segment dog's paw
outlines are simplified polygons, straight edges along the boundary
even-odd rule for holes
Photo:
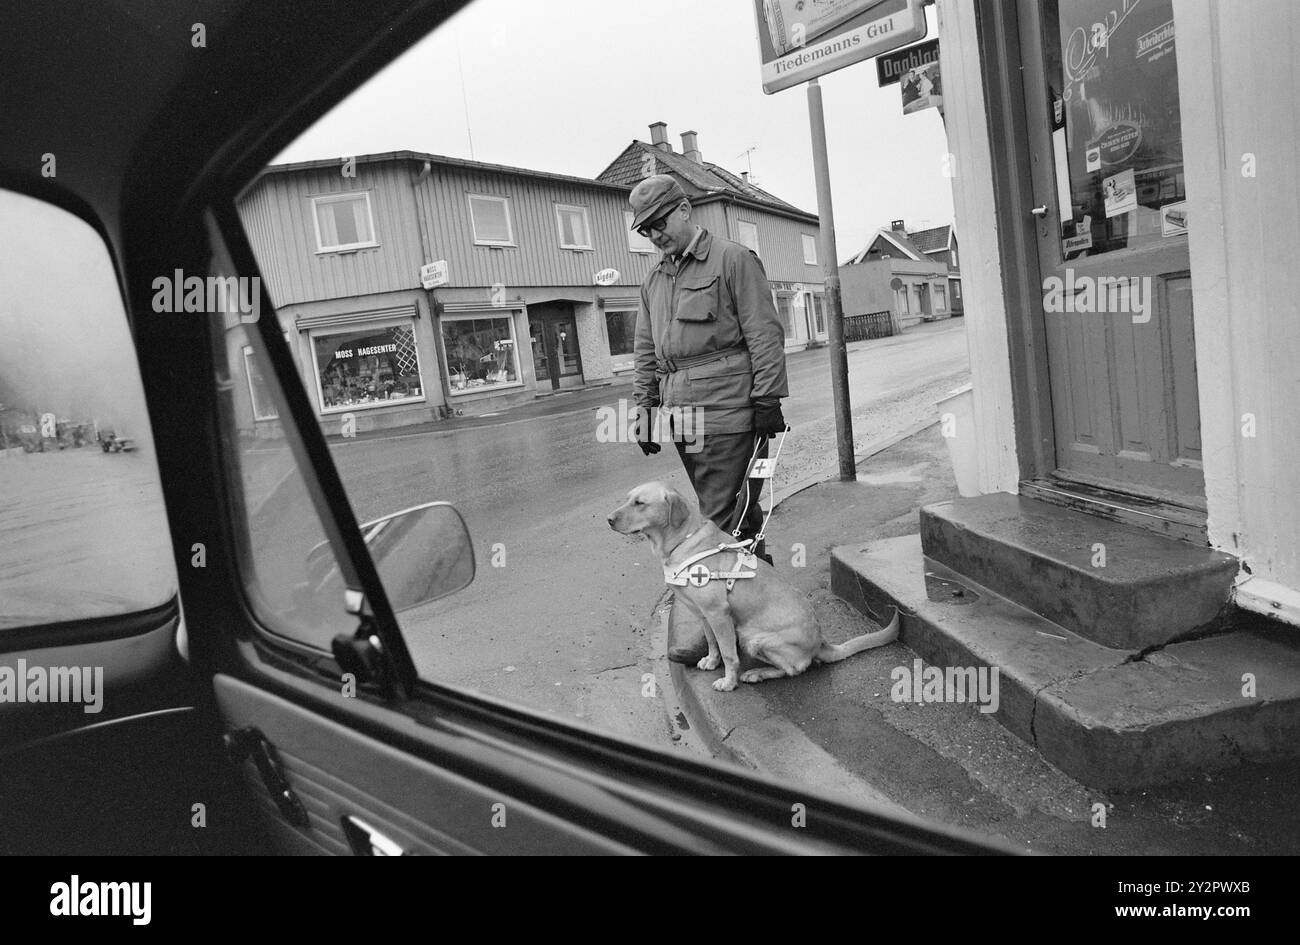
[[[760,682],[768,677],[759,670],[749,670],[738,676],[741,682],[750,684]]]
[[[735,689],[737,685],[735,677],[725,676],[713,682],[712,686],[714,690],[722,692],[731,691]]]
[[[698,661],[697,668],[701,670],[711,671],[717,669],[721,663],[720,655],[707,655]]]

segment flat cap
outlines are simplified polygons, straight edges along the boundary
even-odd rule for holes
[[[662,174],[649,176],[636,185],[629,196],[629,201],[634,213],[633,223],[630,229],[634,230],[655,219],[662,212],[673,207],[677,203],[688,198],[675,178]]]

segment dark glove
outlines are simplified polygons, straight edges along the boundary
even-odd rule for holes
[[[754,431],[756,435],[772,437],[787,430],[787,425],[782,413],[779,401],[769,403],[754,403]]]
[[[635,433],[638,445],[645,456],[660,453],[661,445],[652,439],[652,430],[653,424],[651,418],[652,408],[640,407],[637,411],[637,418],[635,428]]]

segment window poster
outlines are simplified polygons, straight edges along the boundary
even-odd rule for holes
[[[1072,205],[1061,207],[1062,240],[1071,240],[1076,252],[1080,247],[1078,224],[1087,217],[1091,222],[1089,255],[1158,242],[1170,229],[1160,208],[1185,199],[1176,53],[1176,30],[1171,0],[1047,0],[1043,6],[1048,78],[1052,99],[1048,118],[1056,128],[1064,117],[1065,155],[1058,157],[1057,174],[1067,176],[1068,185],[1059,188]]]

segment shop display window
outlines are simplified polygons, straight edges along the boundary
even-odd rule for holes
[[[447,362],[447,377],[452,394],[467,393],[500,386],[516,385],[520,383],[517,351],[512,321],[509,316],[494,317],[444,318],[441,330]]]
[[[425,395],[412,324],[408,322],[343,330],[325,330],[312,333],[312,345],[318,377],[322,411],[328,411],[386,406],[396,402],[425,400]]]

